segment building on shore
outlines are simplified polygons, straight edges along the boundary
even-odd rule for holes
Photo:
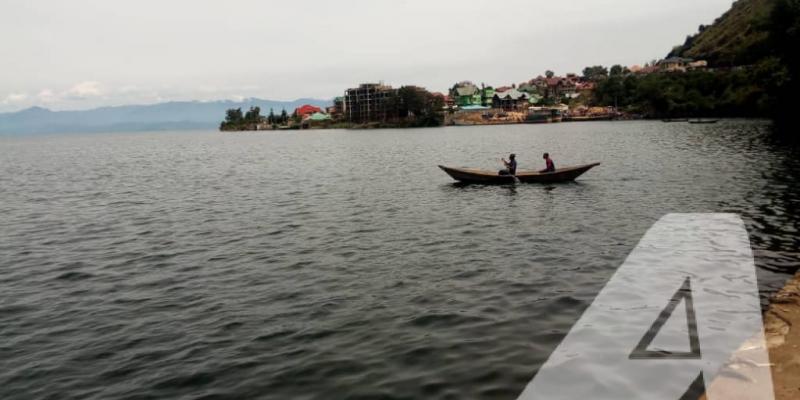
[[[497,108],[501,108],[508,111],[525,109],[529,106],[528,102],[529,98],[528,94],[521,92],[516,89],[511,88],[507,90],[495,92],[492,102],[493,107]]]
[[[563,77],[559,76],[555,76],[547,77],[539,76],[526,82],[520,83],[520,90],[530,94],[536,94],[537,99],[533,102],[537,102],[542,99],[548,99],[555,102],[558,102],[565,98],[570,99],[574,99],[580,95],[579,84],[584,82],[583,78],[577,76],[576,74],[570,73]]]
[[[481,105],[491,107],[493,106],[493,100],[496,93],[496,90],[490,86],[486,86],[482,88],[482,94],[481,96],[482,100]]]
[[[446,111],[450,109],[452,105],[452,101],[449,96],[444,94],[440,92],[431,92],[431,95],[441,100],[443,105],[442,110],[442,111]]]
[[[307,104],[306,104],[299,107],[294,110],[294,114],[301,118],[317,113],[322,111],[323,110],[319,107]]]
[[[470,81],[464,81],[456,84],[451,92],[451,97],[453,97],[456,105],[459,107],[463,107],[475,105],[480,105],[481,101],[480,89]]]
[[[481,84],[481,88],[469,81],[463,81],[454,85],[452,89],[450,90],[449,95],[454,105],[460,108],[472,106],[492,106],[492,100],[496,91],[492,87]]]
[[[559,100],[565,97],[570,98],[574,98],[577,92],[576,87],[576,81],[565,77],[554,77],[546,80],[546,97]]]
[[[388,85],[381,83],[364,83],[355,88],[347,89],[343,97],[341,114],[346,121],[354,123],[361,123],[381,121],[386,121],[393,117],[393,111],[398,107],[394,102],[397,96],[397,90]]]
[[[340,96],[333,99],[333,105],[326,108],[326,113],[330,115],[335,120],[341,120],[342,118],[343,107],[344,97]]]
[[[452,96],[448,95],[443,95],[443,99],[445,104],[445,108],[449,110],[449,109],[453,109],[455,106],[455,101]]]

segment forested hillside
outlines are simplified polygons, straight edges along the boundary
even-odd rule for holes
[[[722,67],[753,64],[769,53],[768,39],[769,35],[770,14],[777,0],[739,0],[734,2],[731,9],[717,19],[710,25],[701,25],[698,32],[687,37],[683,44],[674,48],[668,55],[707,60],[712,67]]]
[[[646,74],[631,73],[604,78],[597,83],[594,99],[596,105],[618,105],[624,111],[641,114],[650,118],[682,116],[771,117],[780,131],[799,137],[797,111],[800,92],[800,0],[739,0],[733,3],[732,8],[708,26],[700,25],[698,33],[688,36],[683,44],[676,47],[667,55],[708,61],[708,67],[680,72],[664,70]]]

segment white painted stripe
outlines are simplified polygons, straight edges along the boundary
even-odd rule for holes
[[[773,400],[773,392],[767,351],[765,346],[754,262],[747,233],[740,217],[730,214],[671,214],[662,218],[650,229],[521,394],[519,399],[627,399],[678,400],[701,375],[705,383],[711,383],[718,372],[733,357],[735,364],[728,364],[726,371],[736,370],[738,386],[733,390],[731,384],[710,384],[707,393],[709,400],[727,400],[737,398]],[[686,297],[677,294],[690,281],[692,317],[674,311],[685,304]],[[696,350],[687,336],[691,318],[696,319]],[[669,307],[671,301],[681,301],[680,305]],[[658,325],[659,315],[669,317]],[[674,329],[681,324],[686,324],[687,329]],[[746,352],[736,352],[745,343]],[[660,348],[675,344],[675,349]]]

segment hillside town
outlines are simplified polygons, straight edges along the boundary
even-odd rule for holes
[[[334,98],[330,106],[322,107],[307,104],[297,108],[289,114],[285,109],[278,115],[271,109],[268,116],[261,116],[261,110],[256,107],[242,114],[241,110],[229,110],[220,130],[250,130],[407,127],[454,125],[458,126],[529,123],[550,123],[572,121],[587,121],[642,118],[642,116],[620,109],[617,104],[605,104],[597,99],[596,89],[611,78],[655,74],[681,74],[696,71],[709,71],[707,61],[678,57],[671,57],[658,61],[626,67],[616,65],[608,69],[601,66],[586,67],[582,74],[570,73],[561,76],[549,71],[523,82],[497,86],[465,80],[455,83],[446,93],[429,91],[419,86],[404,86],[396,88],[382,82],[361,84],[345,90],[342,96]]]

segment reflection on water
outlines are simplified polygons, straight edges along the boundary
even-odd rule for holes
[[[53,396],[104,399],[140,397],[187,398],[515,398],[649,227],[664,214],[675,212],[732,212],[743,216],[754,248],[762,300],[777,289],[797,265],[798,194],[796,149],[770,138],[766,124],[756,121],[723,121],[713,125],[665,124],[658,122],[576,123],[408,130],[241,133],[169,133],[1,140],[0,145],[0,212],[4,217],[0,254],[4,301],[0,307],[0,398],[27,398]],[[485,186],[455,184],[436,164],[494,168],[499,156],[515,152],[521,168],[538,168],[545,150],[562,166],[602,161],[574,184]]]

